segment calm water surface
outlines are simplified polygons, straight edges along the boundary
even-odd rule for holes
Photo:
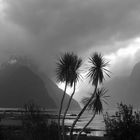
[[[105,124],[103,119],[103,115],[102,114],[100,115],[96,115],[94,119],[88,127],[88,128],[102,130],[100,131],[93,131],[91,134],[93,135],[100,136],[104,135],[105,131],[104,133],[105,128]],[[77,123],[76,126],[76,128],[83,128],[83,127],[88,121],[92,116],[92,113],[88,112],[85,112]],[[3,119],[1,123],[4,124],[9,124],[13,125],[14,124],[18,125],[22,123],[21,122],[20,120],[13,120]],[[73,124],[74,119],[71,118],[75,118],[75,116],[70,116],[71,119],[66,119],[65,122],[65,124],[71,126],[72,122]],[[57,114],[56,110],[47,110],[47,113],[50,114],[55,114],[53,115]],[[68,113],[67,117],[69,117],[70,114],[77,114],[80,112],[78,111],[72,111]],[[18,110],[17,108],[15,109],[16,108],[9,109],[11,108],[6,109],[8,108],[4,109],[6,108],[0,108],[0,111],[9,110]],[[115,111],[116,110],[107,110],[109,113],[113,115]]]

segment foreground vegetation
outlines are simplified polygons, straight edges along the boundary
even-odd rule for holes
[[[114,116],[110,116],[109,113],[106,113],[104,116],[105,124],[106,128],[106,132],[108,136],[114,140],[140,140],[140,112],[138,111],[134,111],[132,105],[128,105],[121,103],[119,104],[118,105],[118,109],[115,113]]]
[[[24,106],[24,110],[21,115],[21,125],[16,126],[0,126],[0,140],[58,140],[58,125],[54,121],[50,121],[49,123],[49,119],[45,117],[44,116],[41,112],[42,111],[40,107],[34,103],[32,102],[30,103],[29,103]]]
[[[24,110],[22,113],[22,122],[21,126],[4,126],[0,125],[0,140],[59,140],[58,129],[58,125],[56,122],[52,121],[49,122],[49,119],[45,117],[42,113],[42,109],[37,105],[33,103],[29,103],[24,106]],[[135,111],[131,105],[128,105],[121,103],[119,104],[118,105],[118,109],[113,116],[111,115],[110,117],[109,113],[104,114],[104,118],[106,129],[106,137],[98,137],[100,138],[94,137],[80,136],[78,137],[80,140],[82,139],[86,140],[90,139],[115,140],[140,140],[140,113],[139,111]],[[65,140],[69,140],[70,137],[66,136],[65,135]],[[73,140],[77,139],[78,138],[75,136],[73,136]]]

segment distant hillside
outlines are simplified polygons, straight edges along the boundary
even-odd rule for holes
[[[63,91],[57,87],[57,85],[51,81],[47,76],[45,79],[46,90],[47,89],[49,95],[51,95],[49,96],[53,98],[55,103],[56,103],[57,107],[59,106],[63,95]],[[70,106],[70,110],[80,110],[81,109],[78,103],[75,99],[72,99],[71,105]],[[64,108],[66,108],[68,101],[70,97],[67,93],[64,101]]]
[[[40,78],[39,74],[38,74],[34,72],[28,67],[24,65],[19,64],[14,63],[16,64],[9,64],[0,69],[0,107],[21,107],[26,103],[31,100],[32,100],[41,106],[46,107],[50,109],[55,109],[59,106],[62,95],[63,92],[49,79],[46,76],[45,78],[46,80],[45,81]],[[78,104],[74,99],[72,102],[71,110],[72,109],[78,109],[80,108]],[[65,107],[67,102],[68,102],[69,97],[67,94],[66,100],[64,104]]]
[[[45,85],[41,78],[32,72],[28,67],[22,66],[13,65],[5,68],[0,71],[0,107],[21,107],[26,103],[32,100],[38,104],[44,107],[51,108],[56,108],[56,105],[53,100],[49,95],[45,87]]]
[[[112,103],[114,103],[122,101],[128,104],[132,104],[136,107],[140,107],[140,63],[137,63],[134,67],[130,76],[126,77],[120,77],[114,78],[114,79],[109,81],[106,85],[108,87],[109,91],[109,92],[111,96]]]

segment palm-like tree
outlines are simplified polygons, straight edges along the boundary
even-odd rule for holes
[[[109,64],[108,61],[105,60],[101,54],[102,53],[99,53],[95,52],[89,59],[89,64],[91,65],[88,72],[87,77],[91,78],[90,79],[90,82],[92,82],[92,85],[98,85],[99,82],[99,84],[103,83],[104,78],[105,80],[104,73],[109,77],[111,76],[107,73],[110,73],[110,71],[106,68],[108,65]]]
[[[82,64],[82,60],[80,57],[79,59],[77,55],[73,55],[73,63],[71,64],[71,68],[70,66],[72,72],[70,76],[71,78],[71,83],[73,83],[73,93],[71,95],[67,105],[66,109],[64,113],[64,116],[62,122],[62,128],[63,136],[63,140],[65,139],[64,134],[65,136],[65,129],[64,124],[65,118],[71,103],[71,101],[75,92],[76,88],[76,84],[78,81],[80,77],[80,71],[79,70]]]
[[[77,116],[77,117],[73,123],[70,131],[70,139],[72,140],[73,130],[77,122],[86,109],[89,104],[93,99],[95,95],[98,85],[98,83],[101,84],[105,78],[104,76],[104,72],[108,77],[110,77],[108,73],[110,72],[110,71],[106,69],[106,67],[108,64],[108,63],[103,57],[100,53],[95,52],[89,59],[89,64],[91,65],[88,71],[87,77],[91,78],[90,79],[90,83],[91,82],[94,87],[95,85],[95,87],[94,91],[92,95],[88,101]]]
[[[93,120],[96,114],[98,114],[102,113],[103,109],[103,101],[106,105],[107,103],[106,98],[110,96],[106,95],[107,91],[105,88],[100,88],[102,89],[97,89],[95,96],[89,104],[87,108],[87,110],[91,111],[90,110],[93,112],[93,116],[91,118],[79,133],[76,139],[77,140],[78,140],[78,139],[81,134]],[[87,103],[90,99],[90,97],[86,97],[82,99],[82,102],[84,105],[87,104]]]
[[[74,83],[74,86],[77,81],[79,77],[79,74],[77,70],[78,70],[81,65],[82,60],[77,57],[78,56],[73,53],[66,52],[68,53],[62,54],[62,56],[58,59],[60,60],[56,63],[57,65],[56,71],[57,81],[60,82],[65,82],[65,86],[62,99],[61,98],[61,102],[58,116],[58,125],[59,135],[59,139],[61,139],[60,126],[60,118],[63,106],[63,104],[66,93],[67,86],[70,85],[72,87]],[[64,131],[64,125],[62,128],[63,130]],[[63,138],[64,136],[64,132],[63,133]]]

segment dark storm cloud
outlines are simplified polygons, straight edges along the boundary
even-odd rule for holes
[[[54,68],[51,60],[55,59],[55,55],[59,55],[60,52],[67,51],[74,51],[80,54],[87,51],[92,47],[98,49],[100,45],[103,46],[99,49],[103,51],[107,50],[111,50],[107,48],[109,43],[119,40],[125,40],[139,36],[140,32],[140,0],[85,0],[23,0],[6,0],[6,5],[4,9],[5,14],[2,20],[3,24],[0,28],[4,31],[0,35],[1,36],[5,35],[3,41],[1,38],[1,45],[3,49],[9,52],[15,52],[28,54],[32,55],[41,63],[47,63],[50,65],[48,69]],[[104,48],[103,44],[106,44]]]

